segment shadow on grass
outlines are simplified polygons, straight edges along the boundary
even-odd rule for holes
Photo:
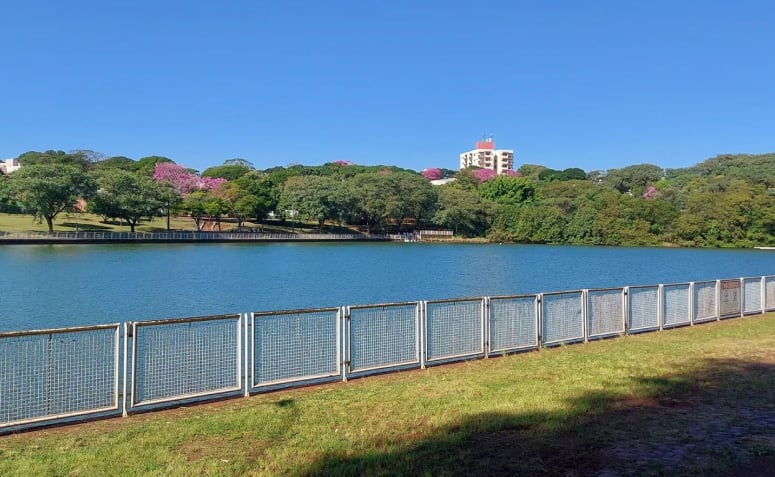
[[[498,476],[529,475],[582,476],[655,475],[685,476],[692,475],[772,475],[771,463],[775,461],[775,365],[749,362],[706,360],[698,371],[657,378],[635,379],[635,393],[625,396],[604,392],[587,394],[570,401],[564,412],[515,415],[496,413],[478,413],[448,427],[429,431],[418,429],[399,439],[386,440],[376,436],[362,447],[370,450],[354,455],[326,455],[297,475],[355,476],[360,475]]]

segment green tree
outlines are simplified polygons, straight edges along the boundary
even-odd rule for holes
[[[293,210],[297,212],[304,218],[314,220],[322,227],[326,219],[331,219],[337,216],[335,197],[335,180],[329,177],[315,176],[295,176],[287,180],[280,198],[279,207],[283,210]]]
[[[236,180],[255,169],[239,164],[225,164],[223,165],[211,167],[204,170],[201,175],[202,177],[221,178],[231,181]]]
[[[440,186],[438,207],[433,219],[433,223],[451,229],[456,233],[465,236],[484,236],[488,232],[496,211],[495,204],[483,198],[476,192],[456,187],[452,184]]]
[[[626,167],[621,169],[615,169],[609,170],[604,180],[605,183],[622,193],[631,192],[629,191],[640,193],[649,185],[658,182],[663,177],[664,173],[663,169],[655,165],[647,164],[641,164]]]
[[[197,231],[201,231],[204,218],[209,216],[214,207],[211,203],[213,202],[215,198],[212,191],[200,190],[195,190],[184,197],[181,207],[183,210],[187,212],[195,223]]]
[[[244,187],[241,183],[235,180],[220,185],[215,192],[217,196],[221,198],[227,209],[229,214],[237,220],[238,228],[242,228],[244,222],[250,218],[255,216],[256,211],[259,207],[259,203],[260,199],[248,189]]]
[[[134,232],[137,224],[144,218],[150,218],[159,214],[164,205],[160,186],[151,177],[117,169],[104,173],[99,180],[100,189],[95,198],[90,204],[90,208],[93,212],[104,216],[124,219],[130,227],[130,231]]]
[[[72,166],[84,171],[90,166],[90,162],[87,156],[79,152],[73,153],[66,153],[62,151],[49,150],[44,152],[31,151],[21,154],[18,158],[19,162],[22,167],[35,165],[48,164],[52,164]]]
[[[494,179],[481,184],[478,190],[480,195],[484,198],[499,204],[506,204],[511,205],[522,204],[536,199],[536,187],[532,180],[522,177],[517,177],[499,176]]]
[[[12,194],[25,210],[45,219],[49,232],[53,232],[53,223],[56,216],[63,211],[73,207],[79,199],[86,199],[92,196],[96,189],[94,180],[81,169],[71,165],[42,162],[24,166],[9,177]]]
[[[435,188],[422,176],[413,172],[398,172],[391,175],[394,191],[394,197],[398,199],[396,206],[393,212],[394,220],[399,228],[403,223],[405,219],[413,219],[415,223],[415,228],[419,227],[423,222],[431,220],[435,211],[438,194]]]
[[[153,176],[155,169],[157,164],[162,163],[175,163],[174,161],[168,158],[161,156],[146,156],[136,161],[134,165],[134,170],[139,173],[146,176],[151,177]]]

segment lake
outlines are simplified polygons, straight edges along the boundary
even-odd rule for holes
[[[474,296],[491,296],[595,288],[671,283],[775,274],[775,251],[710,249],[639,248],[485,244],[357,243],[332,243],[52,245],[0,245],[0,331],[37,329],[204,315],[411,301]]]

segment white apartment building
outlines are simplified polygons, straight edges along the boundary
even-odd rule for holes
[[[514,160],[514,150],[496,150],[493,139],[489,138],[482,141],[477,141],[475,149],[460,154],[460,169],[474,166],[496,171],[498,175],[506,174],[507,171],[513,170]]]
[[[21,167],[18,159],[9,159],[5,160],[0,160],[0,173],[5,174],[9,174],[17,170]]]

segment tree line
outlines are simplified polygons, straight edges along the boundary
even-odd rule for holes
[[[218,223],[227,216],[240,227],[249,222],[260,224],[269,217],[307,221],[322,229],[332,225],[357,226],[366,233],[411,231],[420,228],[446,228],[460,236],[510,242],[606,245],[659,245],[748,247],[775,244],[775,154],[716,156],[692,167],[668,170],[648,163],[610,170],[586,172],[579,168],[556,170],[538,165],[525,164],[512,174],[499,176],[474,168],[457,171],[433,168],[418,172],[393,166],[364,166],[342,161],[316,166],[295,165],[258,170],[247,160],[232,159],[198,173],[161,156],[151,156],[135,160],[124,157],[104,157],[90,151],[31,151],[18,157],[23,168],[7,176],[0,176],[0,211],[32,214],[47,222],[50,231],[58,214],[81,206],[107,220],[120,220],[132,229],[143,220],[159,216],[186,215],[199,230],[206,219]],[[453,179],[441,185],[432,185],[431,179]]]

